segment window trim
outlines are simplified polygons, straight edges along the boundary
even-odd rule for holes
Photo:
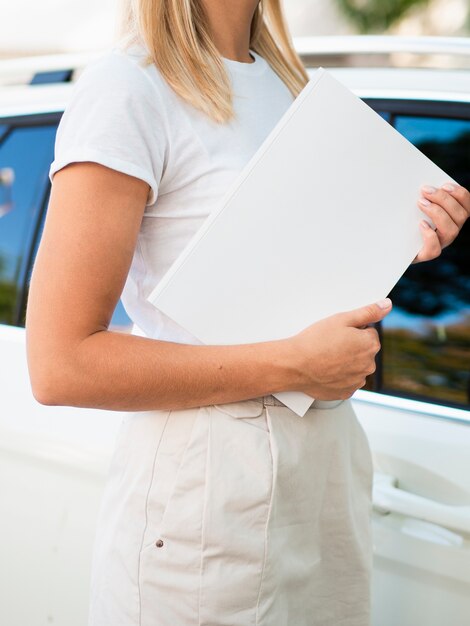
[[[459,406],[451,406],[451,404],[436,404],[427,400],[423,401],[415,398],[410,398],[406,396],[398,396],[391,394],[360,389],[354,393],[351,399],[356,402],[361,402],[367,404],[377,405],[382,408],[387,407],[392,409],[415,413],[420,416],[424,416],[439,419],[443,419],[470,426],[470,410],[463,409]]]
[[[378,113],[383,112],[391,114],[391,123],[394,127],[394,120],[397,115],[402,115],[417,116],[425,118],[431,118],[440,117],[450,119],[470,120],[470,103],[464,102],[460,102],[433,100],[416,100],[364,97],[361,99]]]
[[[396,129],[395,122],[397,117],[405,116],[425,118],[435,118],[470,121],[470,103],[444,101],[416,100],[377,98],[363,98],[363,101],[378,113],[388,113],[390,117],[389,123]],[[464,404],[427,396],[420,394],[415,394],[388,388],[384,385],[382,347],[376,357],[376,370],[371,378],[372,389],[362,391],[368,393],[378,394],[383,397],[398,399],[403,401],[418,402],[423,405],[435,407],[444,407],[469,413],[469,417],[462,421],[470,421],[470,403]],[[379,322],[374,325],[379,334],[381,346],[383,342],[383,324]],[[446,413],[438,411],[438,415],[450,419]],[[394,402],[392,406],[398,406]],[[428,409],[422,411],[428,413]],[[430,414],[436,414],[432,410]]]

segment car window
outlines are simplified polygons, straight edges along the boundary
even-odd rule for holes
[[[42,204],[47,184],[48,167],[52,156],[56,129],[55,125],[33,126],[10,126],[2,125],[0,129],[0,323],[12,325],[18,323],[25,274],[29,260],[29,251]]]
[[[393,310],[382,322],[382,342],[379,391],[453,405],[468,407],[470,403],[470,227],[468,220],[457,239],[435,260],[410,266],[390,294],[394,305]],[[396,129],[457,181],[470,188],[470,120],[396,115],[394,122]]]
[[[386,111],[377,111],[380,116],[385,120],[388,122],[390,122],[391,118],[391,116],[390,112]]]
[[[110,329],[113,330],[125,332],[130,332],[132,328],[132,322],[127,313],[123,305],[121,300],[119,300],[112,317],[110,324]]]

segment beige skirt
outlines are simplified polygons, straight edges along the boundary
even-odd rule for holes
[[[371,510],[373,467],[367,438],[350,400],[322,404],[328,408],[311,407],[302,418],[284,406],[268,406],[263,398],[180,410],[159,410],[130,413],[123,419],[113,456],[98,519],[91,576],[89,626],[370,626],[370,582],[372,565]]]

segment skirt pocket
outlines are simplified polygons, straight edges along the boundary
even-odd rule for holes
[[[258,598],[266,556],[267,528],[271,505],[273,482],[273,463],[270,433],[265,409],[261,402],[248,400],[237,403],[217,405],[213,407],[212,413],[207,466],[207,480],[201,549],[201,580],[199,624],[207,626],[244,626],[255,623]]]
[[[244,626],[254,622],[257,602],[266,553],[266,530],[271,501],[273,468],[270,438],[263,404],[249,402],[214,405],[172,412],[167,423],[158,448],[147,504],[147,525],[140,557],[139,585],[141,617],[139,626],[173,626],[177,624]]]
[[[143,543],[143,548],[153,545],[158,538],[166,521],[167,513],[175,495],[184,490],[184,485],[180,484],[184,477],[190,449],[198,435],[197,426],[199,421],[207,407],[195,407],[195,408],[171,411],[167,420],[155,453],[151,483],[149,489],[146,507],[146,528]],[[204,455],[205,448],[199,451]],[[181,516],[184,512],[180,511]]]
[[[170,626],[197,623],[199,596],[200,547],[201,541],[203,508],[206,478],[206,462],[208,443],[210,407],[202,406],[194,408],[172,411],[168,420],[155,458],[153,475],[146,506],[147,523],[140,555],[139,584],[141,618],[138,626]]]

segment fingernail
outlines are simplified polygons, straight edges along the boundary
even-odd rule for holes
[[[421,205],[425,206],[429,206],[431,203],[430,201],[424,198],[420,198],[418,201]]]
[[[385,299],[377,301],[376,304],[382,309],[386,309],[390,307],[391,305],[391,299],[389,298],[385,298]]]
[[[437,191],[436,187],[430,186],[423,186],[422,189],[424,191],[427,193],[433,193]]]
[[[429,229],[431,228],[429,224],[426,220],[422,220],[419,225],[425,229]]]
[[[457,189],[457,185],[451,183],[447,183],[443,185],[442,184],[442,188],[447,191],[449,191],[451,192],[456,190]]]

